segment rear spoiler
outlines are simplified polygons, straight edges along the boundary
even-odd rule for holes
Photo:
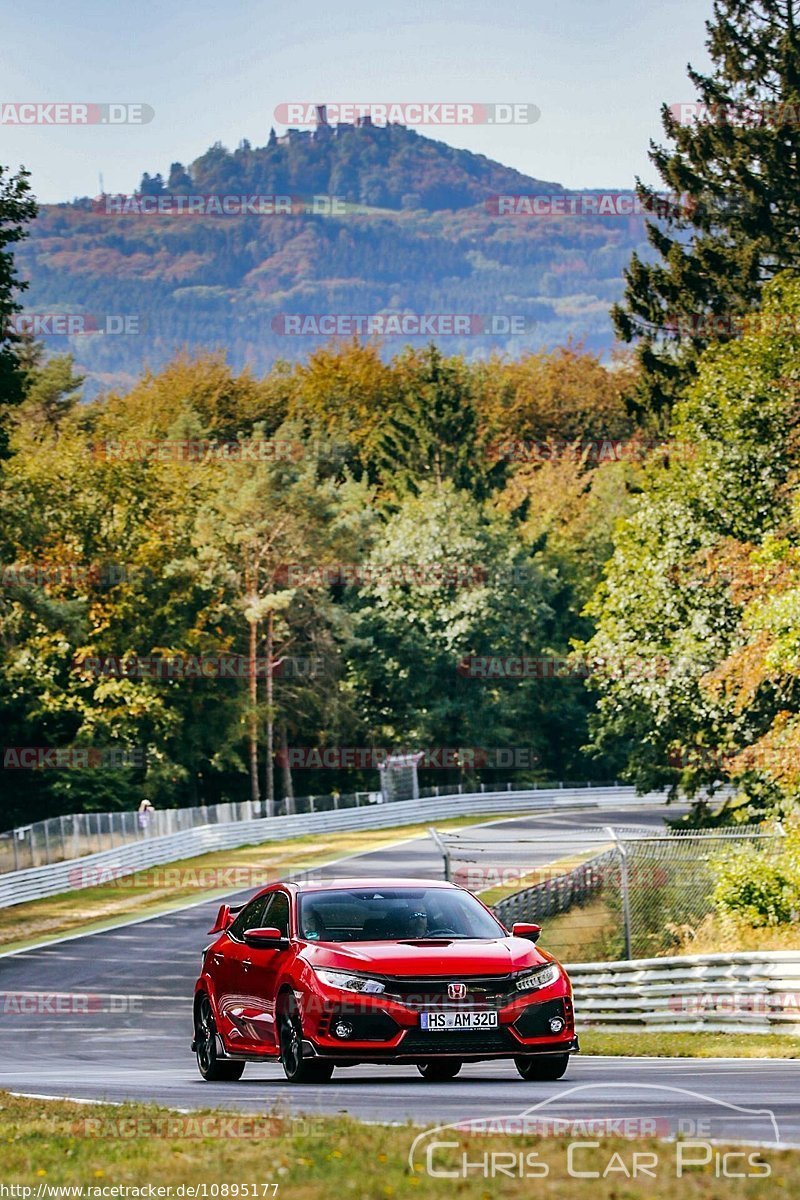
[[[233,905],[223,904],[220,908],[213,926],[207,933],[214,934],[224,932],[230,925],[234,918],[234,914],[238,913],[244,906],[243,904]]]

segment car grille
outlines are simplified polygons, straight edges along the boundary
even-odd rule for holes
[[[397,1053],[402,1055],[411,1054],[439,1053],[486,1054],[506,1052],[519,1044],[512,1041],[505,1030],[499,1028],[491,1031],[462,1031],[454,1033],[442,1032],[429,1033],[419,1030],[411,1030],[397,1047]]]
[[[513,995],[518,995],[511,975],[498,976],[465,978],[449,976],[440,978],[430,977],[385,977],[386,996],[413,1009],[430,1007],[451,1008],[496,1008],[505,1005]],[[464,982],[467,988],[466,996],[458,1000],[451,1000],[446,993],[450,982]]]

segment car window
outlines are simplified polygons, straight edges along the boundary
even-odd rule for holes
[[[366,888],[314,892],[301,897],[298,921],[300,936],[312,941],[385,941],[441,936],[465,938],[495,938],[505,936],[505,930],[471,894],[456,889],[432,888]]]
[[[258,896],[245,907],[228,929],[229,936],[241,941],[246,930],[262,926],[263,922],[262,917],[268,901],[272,897],[268,895]]]
[[[290,912],[288,896],[282,890],[272,894],[265,911],[262,924],[266,927],[275,927],[279,929],[283,937],[289,937],[289,918]]]

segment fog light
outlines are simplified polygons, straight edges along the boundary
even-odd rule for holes
[[[554,1033],[559,1033],[564,1028],[565,1022],[561,1017],[556,1016],[549,1020],[549,1024],[550,1030]]]
[[[347,1039],[353,1036],[353,1027],[351,1023],[345,1020],[339,1019],[335,1023],[333,1027],[333,1032],[336,1037],[343,1039]]]

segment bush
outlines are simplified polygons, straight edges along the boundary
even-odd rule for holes
[[[786,840],[779,854],[760,850],[753,844],[736,847],[715,862],[716,883],[712,895],[714,906],[719,916],[733,918],[740,924],[755,928],[787,924],[798,920],[800,913],[800,822],[795,821],[787,831]]]

